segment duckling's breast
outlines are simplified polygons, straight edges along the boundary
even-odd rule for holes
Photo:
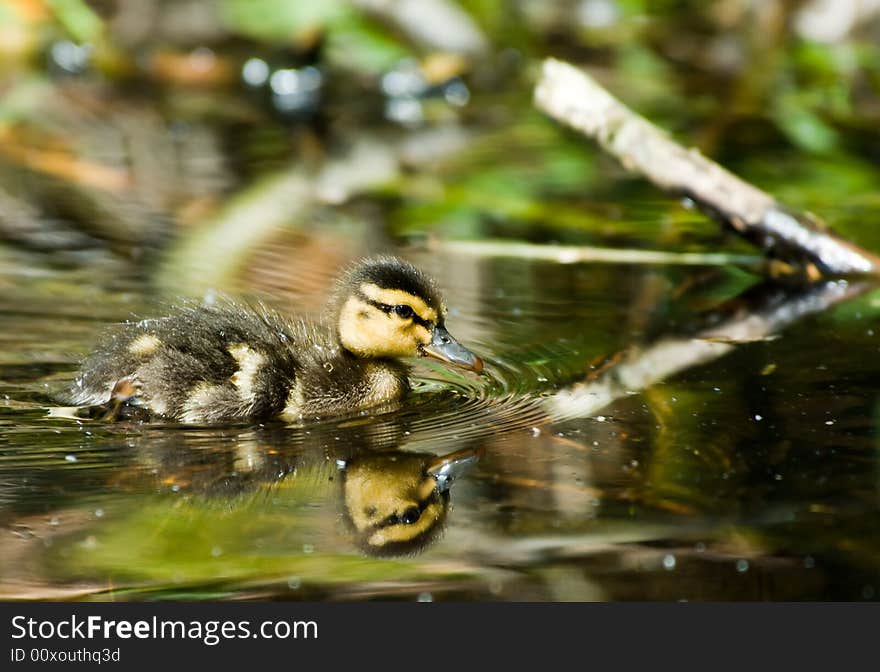
[[[374,360],[358,358],[337,345],[330,355],[303,367],[298,378],[291,387],[289,396],[281,416],[287,419],[298,419],[356,411],[396,401],[403,397],[409,389],[406,367],[393,360]]]

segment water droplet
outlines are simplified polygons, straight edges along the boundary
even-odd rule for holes
[[[804,557],[803,563],[804,567],[808,569],[811,569],[815,567],[815,560],[811,555],[810,557],[809,555]]]
[[[380,85],[383,92],[388,96],[392,98],[416,97],[424,93],[427,83],[415,63],[407,61],[400,64],[397,69],[390,71],[383,76]]]
[[[413,98],[396,98],[388,101],[385,106],[385,116],[390,120],[406,125],[415,125],[420,123],[424,117],[422,105],[419,101]]]
[[[431,593],[427,592],[421,592],[417,598],[418,602],[433,602],[433,597]]]
[[[664,556],[662,563],[664,568],[668,571],[674,570],[676,566],[676,560],[675,556],[671,554],[668,554]]]
[[[214,546],[211,550],[211,556],[215,558],[219,557],[223,554],[222,548],[218,546]]]
[[[250,58],[244,64],[242,68],[242,78],[247,85],[257,87],[264,85],[268,79],[270,70],[269,66],[266,62],[259,58]]]
[[[65,460],[72,463],[77,462],[77,458],[75,455],[69,454],[65,456]]]
[[[736,563],[736,571],[739,573],[744,573],[748,571],[749,567],[749,562],[745,559],[739,559]]]
[[[88,64],[92,49],[91,44],[79,45],[67,40],[63,40],[53,44],[50,50],[50,57],[53,64],[68,74],[80,74],[85,70]]]
[[[577,7],[577,17],[582,25],[587,28],[594,29],[610,28],[618,22],[621,11],[614,0],[582,0]],[[696,207],[694,200],[684,196],[681,200],[684,207],[691,209]]]
[[[753,416],[755,421],[759,421],[763,420],[763,417],[761,415],[757,414]]]
[[[302,581],[300,577],[296,576],[291,576],[287,581],[288,587],[292,590],[297,590],[302,586]]]
[[[296,93],[300,87],[300,77],[299,72],[295,69],[279,69],[272,74],[269,81],[271,89],[275,94],[283,96]]]
[[[458,107],[463,107],[470,101],[470,92],[466,84],[460,80],[456,79],[449,83],[445,88],[443,93],[446,101],[451,105]]]
[[[314,551],[314,546],[311,544],[305,543],[307,544],[303,544],[302,549],[304,554],[312,554]]]

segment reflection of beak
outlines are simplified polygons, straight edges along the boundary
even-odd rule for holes
[[[433,477],[437,484],[437,489],[442,493],[448,491],[453,481],[461,476],[478,461],[478,454],[472,450],[466,449],[438,457],[428,465],[427,473]]]
[[[475,372],[480,372],[484,366],[481,359],[475,355],[453,338],[443,326],[438,325],[434,329],[431,342],[426,345],[422,346],[422,354],[444,362],[454,364]]]

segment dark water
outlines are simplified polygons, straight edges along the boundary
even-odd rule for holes
[[[633,383],[595,402],[560,402],[579,382],[611,380],[606,372],[666,341],[681,342],[722,321],[752,278],[739,271],[675,265],[570,264],[445,252],[442,247],[398,250],[434,275],[447,294],[450,330],[488,362],[481,376],[416,363],[416,392],[402,408],[298,426],[277,424],[199,428],[155,424],[87,422],[46,417],[75,373],[76,364],[108,323],[161,310],[164,297],[139,280],[93,264],[90,270],[27,266],[27,258],[9,258],[0,305],[0,596],[7,598],[155,599],[186,598],[558,600],[751,600],[874,599],[880,586],[876,383],[880,370],[876,319],[880,294],[869,291],[783,325],[780,338],[770,333],[738,342],[708,339],[719,352],[641,387]],[[348,486],[340,463],[381,471],[389,458],[415,474],[427,458],[457,451],[472,451],[480,460],[453,483],[442,535],[401,557],[376,557],[363,551],[343,511]],[[289,272],[316,288],[330,281],[326,267],[298,255],[288,248]],[[274,298],[280,307],[316,312],[321,294],[295,284]],[[259,279],[231,291],[265,296],[271,288]]]

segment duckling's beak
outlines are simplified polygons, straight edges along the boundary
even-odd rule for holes
[[[479,460],[479,454],[468,448],[454,453],[438,457],[429,464],[426,472],[435,479],[437,490],[442,493],[448,491],[453,481],[458,478],[474,465]]]
[[[455,340],[443,326],[437,325],[434,329],[431,342],[421,347],[421,351],[423,355],[456,365],[475,372],[480,372],[483,368],[483,363],[481,359]]]

